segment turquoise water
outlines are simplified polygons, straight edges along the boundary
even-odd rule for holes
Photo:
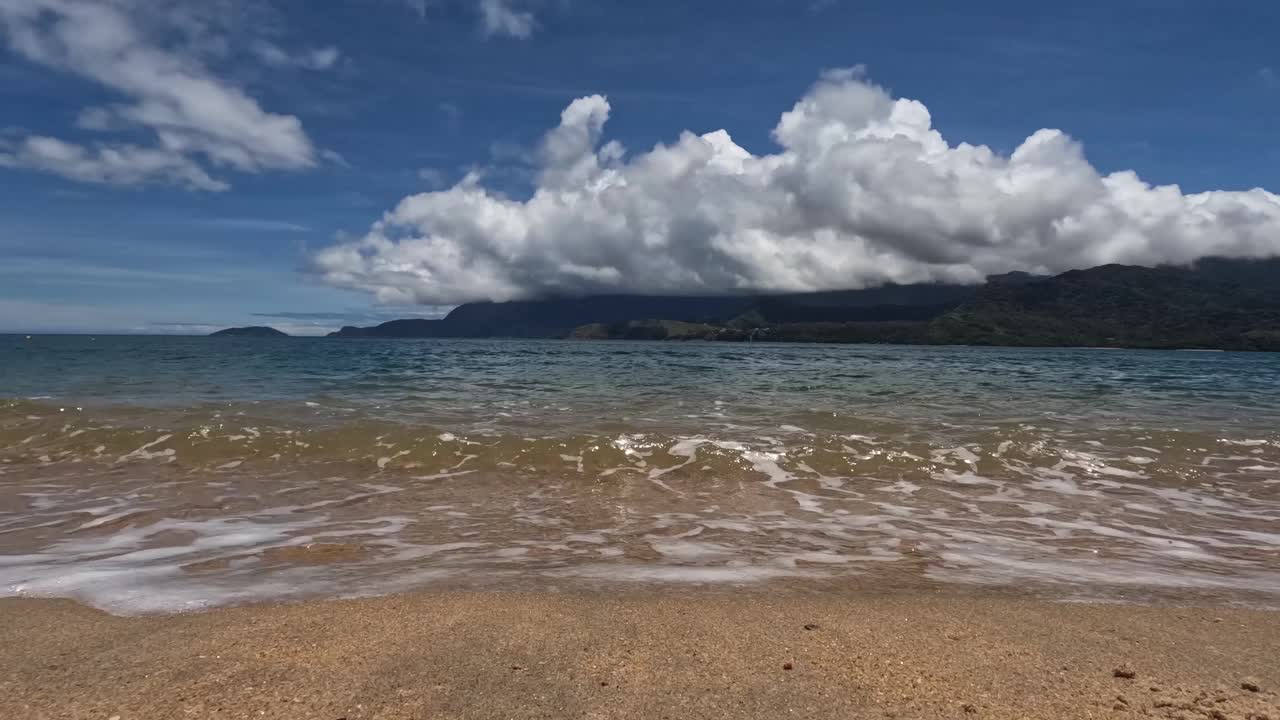
[[[538,424],[553,432],[572,432],[629,417],[680,426],[718,402],[729,418],[808,419],[831,413],[855,423],[860,419],[925,423],[1040,420],[1101,423],[1105,427],[1173,427],[1185,429],[1268,428],[1280,426],[1280,354],[934,347],[462,340],[376,340],[183,338],[179,337],[0,337],[0,398],[45,398],[61,403],[179,409],[261,404],[286,406],[312,402],[358,411],[363,418],[409,423]]]
[[[254,600],[374,594],[434,587],[757,587],[847,591],[929,587],[1004,587],[1073,599],[1178,597],[1273,604],[1280,584],[1280,355],[1106,350],[484,340],[378,340],[0,336],[0,594],[68,596],[121,613],[181,610]]]

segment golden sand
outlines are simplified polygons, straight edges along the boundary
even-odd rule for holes
[[[427,593],[378,599],[244,607],[198,614],[136,618],[111,617],[68,601],[0,600],[0,719],[17,720],[48,718],[139,719],[228,718],[346,719],[440,718],[1094,718],[1280,719],[1280,614],[1268,611],[1059,604],[1017,599],[958,597],[742,597],[708,596]]]

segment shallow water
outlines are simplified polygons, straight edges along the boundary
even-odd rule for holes
[[[117,613],[162,612],[260,600],[377,594],[429,587],[535,588],[690,587],[806,591],[941,588],[981,585],[1070,599],[1177,600],[1280,605],[1280,355],[1130,351],[523,341],[0,337],[0,595],[70,596]]]

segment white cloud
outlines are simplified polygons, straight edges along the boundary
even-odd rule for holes
[[[447,176],[443,171],[437,168],[427,167],[418,170],[417,174],[419,178],[432,188],[438,188],[444,186],[447,181]]]
[[[76,120],[76,125],[82,129],[96,131],[113,132],[127,130],[129,126],[110,110],[100,107],[89,107],[80,112]]]
[[[182,154],[161,149],[125,144],[101,145],[91,148],[45,136],[29,136],[8,150],[0,151],[0,167],[23,168],[44,171],[82,182],[118,185],[134,185],[158,181],[168,182],[199,190],[220,191],[229,188],[226,183],[211,177],[197,164]]]
[[[1017,269],[1048,273],[1114,262],[1145,264],[1188,262],[1205,255],[1262,256],[1280,254],[1280,197],[1263,190],[1185,194],[1176,186],[1149,186],[1130,170],[1103,175],[1087,162],[1081,145],[1059,130],[1039,130],[1008,156],[965,143],[950,145],[932,125],[928,109],[919,101],[895,98],[854,70],[829,72],[779,121],[772,134],[781,151],[757,157],[736,144],[727,132],[684,133],[674,142],[628,158],[617,143],[599,144],[611,108],[603,96],[580,98],[567,108],[539,151],[540,173],[532,196],[522,201],[488,190],[474,172],[449,189],[406,197],[360,240],[342,242],[315,255],[317,269],[330,284],[369,291],[382,302],[436,304],[521,298],[551,293],[614,292],[688,293],[741,290],[803,291],[938,280],[976,282],[988,274]]]
[[[238,230],[264,232],[311,232],[312,228],[295,222],[264,218],[206,218],[190,220],[190,224],[230,230]]]
[[[482,29],[486,35],[495,36],[506,36],[518,38],[527,38],[531,36],[535,27],[534,15],[527,11],[518,11],[512,8],[509,0],[479,0],[479,7]]]
[[[337,48],[331,47],[317,48],[294,53],[289,52],[273,43],[262,41],[254,45],[254,52],[264,63],[270,66],[280,68],[298,68],[308,70],[325,70],[333,68],[341,58],[341,53]]]
[[[249,172],[304,169],[316,165],[317,152],[296,117],[267,112],[240,88],[211,74],[201,57],[222,47],[225,38],[210,35],[213,26],[182,4],[172,5],[146,0],[0,0],[0,35],[14,53],[31,62],[86,78],[123,96],[123,102],[84,110],[77,121],[81,129],[107,131],[141,128],[154,134],[153,147],[108,142],[89,147],[47,137],[30,136],[14,148],[0,148],[0,164],[54,172],[75,180],[126,185],[172,181],[196,189],[225,189],[225,181],[212,179],[197,158],[214,167]],[[323,50],[305,61],[313,63],[337,62],[336,51]]]
[[[348,169],[353,166],[346,160],[344,156],[336,151],[329,149],[321,149],[318,154],[320,158],[334,165]]]
[[[527,147],[518,143],[504,140],[497,140],[490,143],[489,148],[490,159],[498,163],[512,163],[524,165],[530,165],[536,162],[535,154]]]
[[[530,0],[392,0],[403,4],[422,19],[426,21],[432,12],[446,6],[461,7],[467,8],[475,12],[481,32],[488,37],[508,37],[524,39],[530,37],[538,27],[538,23],[533,12],[527,9],[517,9],[517,6],[528,4]]]
[[[447,125],[451,130],[455,130],[459,127],[463,117],[463,112],[460,106],[451,102],[440,102],[437,106],[443,115]]]
[[[1268,90],[1275,90],[1280,89],[1280,75],[1272,68],[1268,66],[1259,69],[1257,73],[1257,78],[1264,88]]]

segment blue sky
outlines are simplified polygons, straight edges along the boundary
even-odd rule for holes
[[[479,240],[400,242],[404,237],[452,232],[462,237],[443,193],[474,171],[485,190],[457,201],[522,201],[547,183],[547,135],[573,100],[599,94],[608,104],[582,110],[609,119],[597,144],[617,140],[631,157],[681,137],[723,129],[752,157],[779,153],[775,126],[832,69],[859,67],[833,81],[831,93],[851,93],[848,83],[871,83],[893,97],[919,99],[948,144],[985,145],[1007,157],[1041,128],[1058,128],[1079,142],[1097,175],[1132,169],[1149,185],[1177,184],[1184,194],[1280,187],[1280,4],[1181,0],[1065,3],[734,0],[635,3],[607,0],[328,0],[324,2],[223,0],[203,15],[162,0],[0,0],[0,331],[199,332],[230,325],[271,324],[298,333],[433,313],[461,300],[518,297],[586,278],[580,289],[662,290],[826,287],[841,281],[805,270],[768,275],[732,251],[734,272],[706,270],[694,280],[644,285],[635,275],[662,270],[628,258],[597,266],[559,246],[540,245],[521,234],[522,249],[478,247]],[[1001,267],[996,260],[963,264],[958,252],[935,249],[878,275],[860,269],[881,253],[848,258],[850,284],[949,277]],[[147,62],[184,67],[181,78],[237,100],[225,115],[170,116],[182,93],[146,80]],[[442,193],[377,235],[396,248],[374,250],[379,264],[345,265],[325,248],[353,247],[404,198],[434,191]],[[86,9],[106,11],[129,34],[114,56],[82,33],[56,34],[56,24]],[[1260,225],[1225,229],[1240,254],[1263,253],[1260,237],[1276,227],[1269,198]],[[429,256],[459,250],[501,258],[505,266],[446,265]],[[732,220],[709,243],[749,242],[751,222]],[[142,149],[104,171],[99,148],[120,146]],[[1005,255],[1009,266],[1060,269],[1042,255]],[[543,270],[519,251],[558,257],[555,271]],[[1190,258],[1182,246],[1163,255],[1121,253],[1117,258]],[[540,211],[522,205],[509,222],[536,223]],[[1060,261],[1065,266],[1106,255],[1093,250]],[[89,154],[72,163],[63,153],[74,145]],[[408,264],[411,282],[387,269]],[[876,244],[860,229],[848,242]],[[28,145],[33,138],[55,139],[63,145]],[[487,284],[456,280],[475,271]],[[646,213],[666,211],[645,197]],[[814,227],[807,242],[826,242]],[[1182,245],[1209,242],[1190,234]]]

